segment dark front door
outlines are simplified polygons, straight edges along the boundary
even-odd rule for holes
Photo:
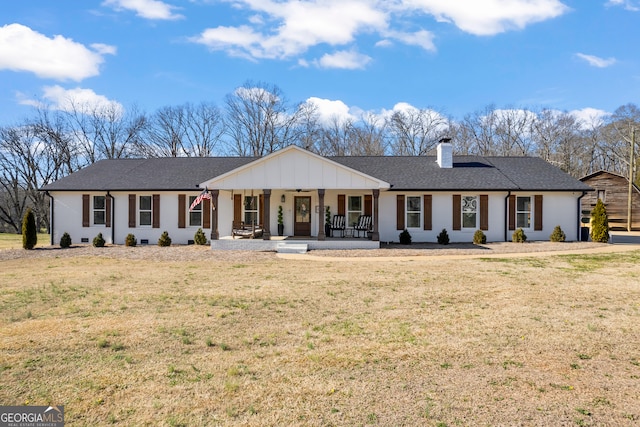
[[[311,213],[310,209],[311,201],[311,197],[307,196],[296,196],[294,199],[295,210],[294,225],[294,236],[311,236]]]

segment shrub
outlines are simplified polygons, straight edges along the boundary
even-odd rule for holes
[[[72,244],[72,240],[70,235],[66,232],[62,235],[62,236],[59,244],[61,248],[69,248]]]
[[[278,209],[277,220],[279,225],[282,225],[283,223],[283,209],[282,205],[279,205]]]
[[[102,233],[98,233],[98,234],[93,240],[93,246],[96,247],[104,247],[106,242],[102,235]]]
[[[566,239],[566,235],[563,231],[559,225],[557,225],[550,236],[550,241],[553,242],[565,242]]]
[[[125,246],[129,246],[134,247],[137,245],[137,239],[136,239],[134,234],[130,233],[126,236],[125,241]]]
[[[404,245],[410,245],[412,242],[412,237],[406,228],[404,231],[400,233],[399,238],[400,243]]]
[[[442,230],[437,237],[437,242],[442,245],[448,245],[450,241],[448,234],[446,229],[442,229]]]
[[[325,224],[330,225],[332,221],[331,213],[330,211],[330,207],[328,206],[326,206],[325,211]]]
[[[35,217],[32,210],[28,208],[23,218],[22,225],[22,232],[23,248],[29,250],[33,249],[37,243],[37,231],[35,223]]]
[[[476,244],[485,244],[486,242],[486,236],[482,230],[477,230],[474,234],[473,239],[473,243]]]
[[[171,245],[172,240],[171,239],[169,236],[167,231],[164,231],[161,235],[158,241],[158,246],[166,247]]]
[[[596,242],[607,243],[609,240],[609,231],[608,218],[605,205],[599,198],[596,205],[591,213],[591,237],[592,241]]]
[[[522,243],[526,242],[527,238],[527,237],[522,228],[519,228],[513,233],[512,238],[512,242],[521,243]]]
[[[194,236],[194,240],[195,244],[200,245],[206,245],[207,243],[207,238],[205,234],[201,228],[199,228],[196,232]]]

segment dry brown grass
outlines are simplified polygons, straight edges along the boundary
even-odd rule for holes
[[[640,421],[640,251],[617,254],[593,254],[459,260],[434,256],[418,260],[377,260],[335,263],[328,260],[285,260],[262,254],[259,260],[159,261],[93,257],[36,258],[0,260],[0,403],[5,404],[64,404],[68,425],[244,425],[259,426],[310,425],[453,426],[462,425],[634,425]]]

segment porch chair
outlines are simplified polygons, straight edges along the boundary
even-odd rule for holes
[[[334,215],[331,224],[330,223],[331,236],[333,236],[333,231],[336,230],[340,230],[341,236],[341,237],[345,237],[345,232],[346,224],[345,215]]]
[[[365,238],[367,236],[367,232],[371,230],[372,218],[370,215],[360,215],[356,224],[354,227],[354,231],[357,233],[357,237],[360,237],[360,232],[362,232]]]

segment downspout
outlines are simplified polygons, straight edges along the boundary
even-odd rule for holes
[[[55,201],[53,197],[48,191],[45,191],[45,193],[50,199],[50,218],[49,225],[50,241],[50,245],[54,246],[54,211],[55,213],[54,207],[54,203]]]
[[[583,191],[581,196],[578,197],[577,202],[578,223],[577,230],[577,242],[581,241],[581,230],[582,224],[581,217],[582,219],[581,203],[581,199],[588,193],[585,191]]]
[[[505,198],[505,214],[504,235],[504,241],[507,242],[508,240],[508,228],[509,214],[508,210],[509,198],[511,194],[511,191],[509,190],[506,197]]]
[[[107,195],[111,200],[111,240],[112,244],[115,244],[115,201],[114,197],[110,194],[110,191],[107,191]]]

